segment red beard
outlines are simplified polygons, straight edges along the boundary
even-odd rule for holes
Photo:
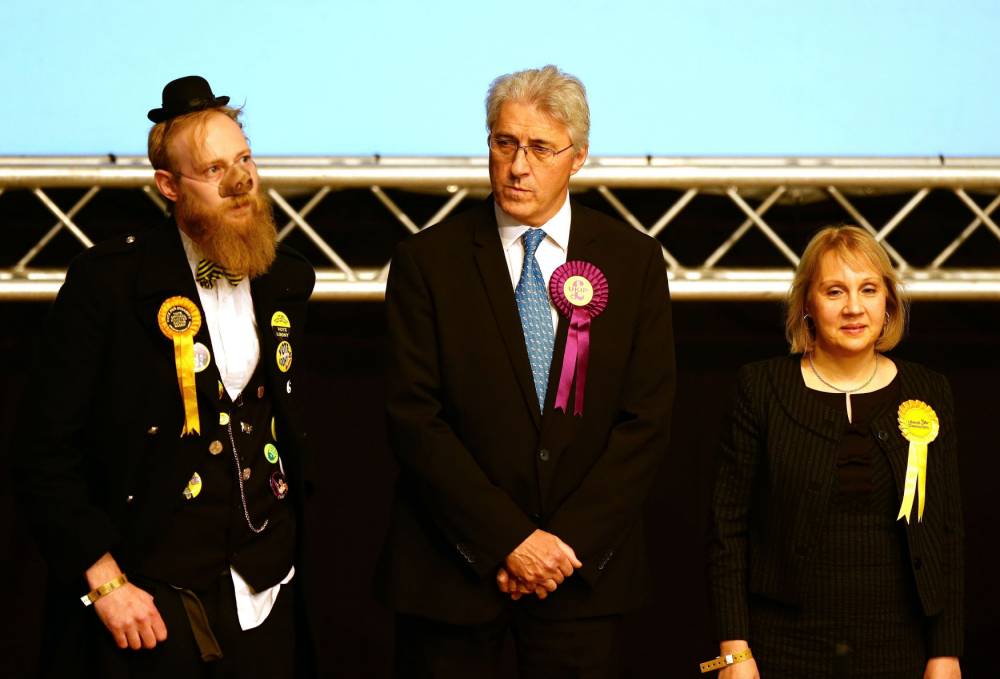
[[[202,255],[220,265],[233,274],[255,278],[267,272],[275,259],[277,236],[270,202],[263,193],[246,194],[226,198],[219,208],[210,208],[191,193],[181,191],[175,205],[175,216],[177,221],[198,245]],[[232,209],[250,206],[239,215],[231,214]]]

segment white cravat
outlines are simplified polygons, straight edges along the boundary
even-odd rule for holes
[[[565,200],[559,211],[550,220],[540,227],[545,231],[546,237],[538,246],[535,256],[547,287],[554,271],[567,261],[567,256],[571,222],[571,208],[568,193]],[[524,254],[522,235],[532,227],[523,224],[503,211],[498,204],[494,203],[495,213],[504,254],[511,279],[512,288],[516,289],[520,277],[523,264]],[[554,331],[558,323],[558,313],[550,298],[549,302]]]
[[[231,399],[235,400],[249,382],[259,360],[260,347],[249,279],[245,276],[237,286],[232,286],[224,277],[216,280],[214,286],[209,289],[196,285],[214,353],[213,357],[226,390]],[[294,565],[280,584],[261,592],[254,592],[248,583],[231,567],[230,569],[236,596],[236,606],[241,629],[246,630],[259,626],[268,617],[282,585],[290,581],[294,575]],[[202,258],[197,245],[181,230],[180,235],[193,276],[196,276],[198,263]]]

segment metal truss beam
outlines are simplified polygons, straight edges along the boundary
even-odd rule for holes
[[[710,159],[684,158],[594,158],[572,179],[572,190],[595,190],[625,222],[659,240],[675,300],[771,300],[783,298],[799,256],[769,220],[775,205],[802,195],[825,197],[842,210],[844,217],[869,231],[883,244],[915,299],[952,300],[971,299],[1000,301],[1000,227],[993,215],[1000,205],[1000,159],[756,158]],[[414,233],[445,218],[471,196],[482,196],[490,190],[486,158],[336,158],[259,158],[260,173],[283,225],[279,225],[280,240],[298,232],[323,256],[314,299],[336,301],[382,300],[389,264],[359,266],[353,263],[349,244],[332,247],[325,235],[345,225],[311,222],[316,209],[335,191],[367,189],[404,233]],[[152,172],[144,158],[0,157],[0,204],[15,192],[30,192],[55,219],[25,253],[16,256],[10,268],[0,270],[0,300],[47,300],[55,296],[66,269],[31,269],[31,264],[60,232],[68,232],[82,248],[93,244],[77,217],[102,189],[140,190],[163,212],[167,206],[152,186]],[[701,262],[689,262],[667,247],[672,227],[689,207],[708,197],[727,200],[741,215],[730,234]],[[970,212],[972,220],[946,229],[948,243],[922,268],[908,260],[905,231],[912,216],[933,192],[948,193]],[[735,247],[751,232],[757,232],[785,264],[780,269],[754,266],[738,269],[722,266]],[[986,269],[945,268],[963,246],[981,228],[994,235]],[[665,203],[653,224],[643,224],[625,194],[666,189],[681,194]],[[881,224],[875,224],[863,212],[857,198],[886,193],[910,195],[903,205]],[[403,208],[392,190],[441,196],[442,203],[428,220],[416,220]],[[67,210],[53,199],[52,189],[86,189]],[[297,209],[289,196],[305,192],[312,195]],[[970,194],[992,194],[987,204],[981,206]]]

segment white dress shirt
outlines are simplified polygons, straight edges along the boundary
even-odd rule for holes
[[[260,351],[257,328],[249,279],[245,276],[237,286],[233,286],[224,278],[217,279],[211,290],[196,284],[214,354],[211,358],[215,362],[224,386],[231,399],[235,400],[247,385],[259,361]],[[236,596],[236,606],[241,629],[246,630],[259,626],[268,616],[277,598],[281,586],[291,580],[294,575],[294,565],[281,583],[261,592],[254,592],[248,583],[231,567],[230,569]],[[197,277],[197,266],[202,257],[196,243],[181,230],[181,239],[193,276]]]
[[[571,222],[571,208],[568,193],[565,200],[557,213],[540,228],[545,231],[546,235],[537,248],[535,253],[547,290],[552,273],[567,261],[567,256]],[[523,234],[532,227],[523,224],[503,211],[498,204],[494,203],[495,213],[502,246],[514,290],[520,278],[524,260]],[[558,323],[558,313],[550,297],[549,301],[554,333]]]

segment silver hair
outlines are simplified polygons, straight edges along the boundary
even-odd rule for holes
[[[585,87],[579,79],[562,71],[552,64],[539,69],[528,69],[500,76],[491,83],[486,98],[487,129],[491,132],[498,118],[503,104],[510,101],[532,104],[567,127],[573,147],[578,151],[589,145],[590,116]]]

